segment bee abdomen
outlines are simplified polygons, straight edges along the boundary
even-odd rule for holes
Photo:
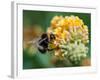
[[[44,54],[46,53],[46,49],[44,48],[42,49],[38,48],[39,51]]]

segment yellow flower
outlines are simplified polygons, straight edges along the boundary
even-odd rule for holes
[[[85,31],[88,31],[88,29],[87,25],[84,25],[83,28]]]
[[[62,39],[66,41],[66,40],[69,41],[75,38],[73,38],[73,37],[82,36],[80,37],[82,41],[83,39],[84,41],[82,42],[87,42],[87,39],[89,39],[84,37],[84,36],[88,36],[88,26],[86,25],[84,25],[84,23],[82,19],[81,19],[77,16],[72,15],[70,16],[64,16],[66,17],[60,16],[56,16],[52,19],[51,24],[51,28],[48,28],[48,32],[52,32],[56,35],[56,39],[59,43],[61,39],[62,41]]]
[[[64,59],[64,56],[69,53],[65,52],[67,53],[63,53],[60,48],[60,44],[63,44],[73,42],[76,40],[80,40],[82,43],[83,44],[87,44],[89,43],[89,39],[88,26],[84,24],[83,20],[81,19],[77,16],[72,15],[70,16],[64,16],[66,17],[60,16],[54,16],[52,20],[51,19],[51,24],[47,31],[48,33],[52,33],[55,34],[55,38],[56,37],[53,43],[52,41],[52,44],[49,44],[49,47],[54,48],[56,47],[57,48],[54,53],[55,56],[58,57],[60,58],[58,59]]]
[[[64,17],[61,16],[56,16],[52,19],[51,24],[52,29],[53,28],[57,28],[57,25],[59,21],[60,20]]]
[[[62,32],[62,28],[60,27],[59,27],[54,30],[54,34],[60,34]]]

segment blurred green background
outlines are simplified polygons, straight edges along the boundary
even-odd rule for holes
[[[27,69],[42,68],[48,68],[61,67],[65,67],[74,66],[72,65],[69,64],[69,65],[65,63],[65,61],[56,60],[58,59],[49,53],[45,54],[41,54],[37,49],[35,45],[29,44],[27,44],[27,42],[37,38],[43,33],[46,32],[47,28],[50,27],[50,23],[52,18],[57,15],[58,16],[68,16],[72,15],[77,16],[81,19],[82,19],[84,23],[88,26],[89,30],[89,40],[91,36],[90,37],[91,33],[91,14],[89,13],[80,13],[76,12],[78,13],[68,12],[59,12],[43,11],[35,11],[27,10],[23,10],[23,69]],[[90,60],[91,57],[89,56],[91,56],[90,51],[92,50],[89,50],[88,56]],[[91,42],[91,40],[90,41],[89,45],[89,49],[92,49],[91,48],[90,44]]]

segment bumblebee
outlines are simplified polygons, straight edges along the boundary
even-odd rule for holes
[[[44,33],[40,36],[42,37],[38,40],[37,46],[39,51],[44,54],[45,53],[48,51],[51,51],[55,49],[51,49],[48,47],[49,43],[51,43],[54,39],[55,41],[55,35],[51,33],[50,34]]]

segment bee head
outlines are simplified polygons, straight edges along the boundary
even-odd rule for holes
[[[51,33],[50,36],[50,40],[54,40],[55,39],[55,35]]]

